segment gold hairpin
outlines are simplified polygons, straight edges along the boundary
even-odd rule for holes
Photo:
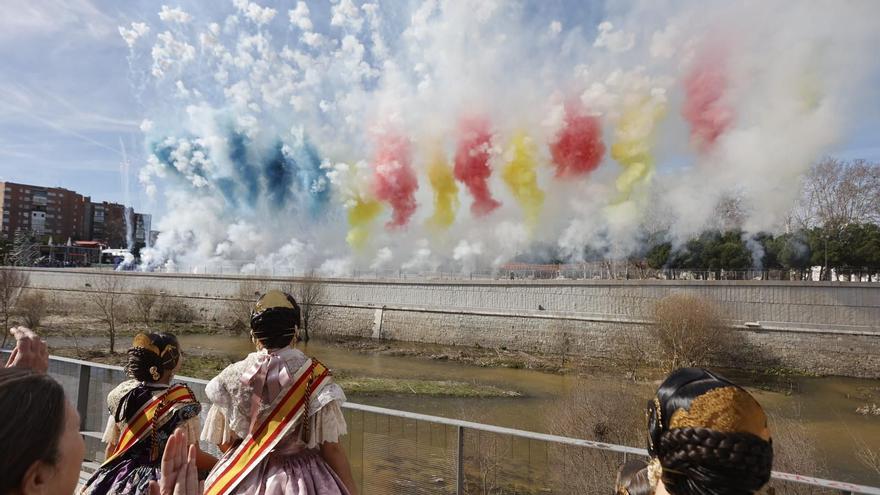
[[[143,348],[155,353],[157,356],[162,354],[159,349],[151,340],[149,336],[143,333],[139,333],[133,338],[132,348]]]

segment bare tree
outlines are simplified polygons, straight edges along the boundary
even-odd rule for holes
[[[124,318],[126,309],[122,303],[123,299],[122,291],[125,287],[125,279],[121,276],[113,274],[108,274],[96,278],[93,284],[94,289],[91,300],[94,307],[97,311],[102,322],[106,325],[110,344],[109,347],[110,353],[115,353],[115,343],[117,328],[120,323]]]
[[[3,319],[2,340],[2,346],[5,346],[8,339],[9,321],[13,313],[24,286],[29,283],[29,274],[18,269],[8,268],[0,268],[0,315]]]
[[[813,167],[804,180],[804,188],[801,200],[793,212],[795,223],[804,228],[820,227],[826,229],[829,235],[837,234],[844,227],[852,223],[880,223],[880,164],[863,160],[848,162],[832,158],[825,158]]]
[[[300,305],[301,309],[302,328],[303,332],[302,339],[307,343],[310,339],[310,332],[317,329],[326,312],[326,293],[324,281],[313,275],[309,275],[294,286],[290,286],[286,289],[297,301]]]
[[[709,358],[722,352],[731,350],[731,342],[730,330],[724,323],[718,308],[708,300],[698,297],[680,293],[670,295],[658,301],[655,305],[653,330],[655,339],[659,346],[663,366],[670,370],[685,366],[706,366]]]
[[[35,330],[39,328],[46,313],[47,307],[45,295],[41,292],[35,292],[31,291],[21,297],[17,305],[17,310],[23,318],[25,326],[31,329]]]
[[[227,321],[226,328],[231,332],[236,334],[245,333],[250,327],[250,317],[257,299],[260,293],[260,287],[254,280],[244,280],[239,283],[237,295],[226,305],[225,318]]]
[[[147,288],[139,289],[134,297],[134,307],[138,320],[148,326],[152,320],[152,312],[154,307],[158,301],[160,296],[157,290],[151,287],[145,287]]]

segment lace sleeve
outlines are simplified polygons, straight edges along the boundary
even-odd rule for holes
[[[312,449],[326,442],[334,443],[339,441],[339,437],[347,434],[347,425],[340,406],[340,402],[334,400],[321,407],[314,415],[310,417],[312,435],[310,436],[307,448]]]
[[[229,427],[225,410],[222,406],[212,405],[209,409],[206,418],[205,423],[202,428],[200,439],[207,442],[217,445],[222,445],[238,438],[238,435]]]
[[[103,435],[102,440],[105,444],[111,445],[115,445],[117,443],[119,434],[119,429],[117,424],[114,419],[113,415],[110,415]]]

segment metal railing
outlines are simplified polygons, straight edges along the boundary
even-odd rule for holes
[[[355,479],[364,495],[404,494],[473,495],[572,493],[609,493],[612,489],[617,466],[631,456],[644,457],[648,453],[639,448],[539,433],[346,402],[344,412],[348,425],[348,433],[341,441],[349,456]],[[103,446],[99,441],[107,416],[104,402],[108,392],[126,378],[121,367],[51,356],[49,371],[62,385],[81,416],[81,428],[87,441],[87,459],[100,461],[103,455]],[[774,493],[857,493],[880,495],[880,488],[775,471],[770,486]],[[204,393],[205,380],[177,377],[177,381],[187,383],[206,407],[208,403]]]
[[[352,269],[338,274],[321,272],[316,275],[324,278],[451,280],[692,280],[726,280],[819,281],[818,274],[809,269],[801,270],[722,270],[671,268],[652,269],[641,264],[622,261],[605,261],[550,265],[522,264],[509,264],[496,267],[463,267],[447,266],[441,269],[425,270],[408,268],[386,269]],[[305,270],[301,267],[272,263],[262,263],[251,260],[228,261],[196,264],[171,264],[152,267],[149,271],[161,273],[184,273],[284,277],[309,276],[317,273],[313,270]],[[835,268],[825,277],[838,282],[880,282],[880,272],[863,268]]]

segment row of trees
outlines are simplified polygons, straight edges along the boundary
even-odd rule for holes
[[[779,235],[764,233],[749,237],[740,230],[721,231],[707,231],[677,247],[668,242],[657,243],[647,251],[646,260],[649,267],[656,269],[730,270],[762,269],[767,270],[806,270],[813,266],[822,266],[825,273],[830,268],[871,272],[880,271],[880,225],[869,223],[857,223],[844,226],[830,236],[827,228],[817,227]]]

